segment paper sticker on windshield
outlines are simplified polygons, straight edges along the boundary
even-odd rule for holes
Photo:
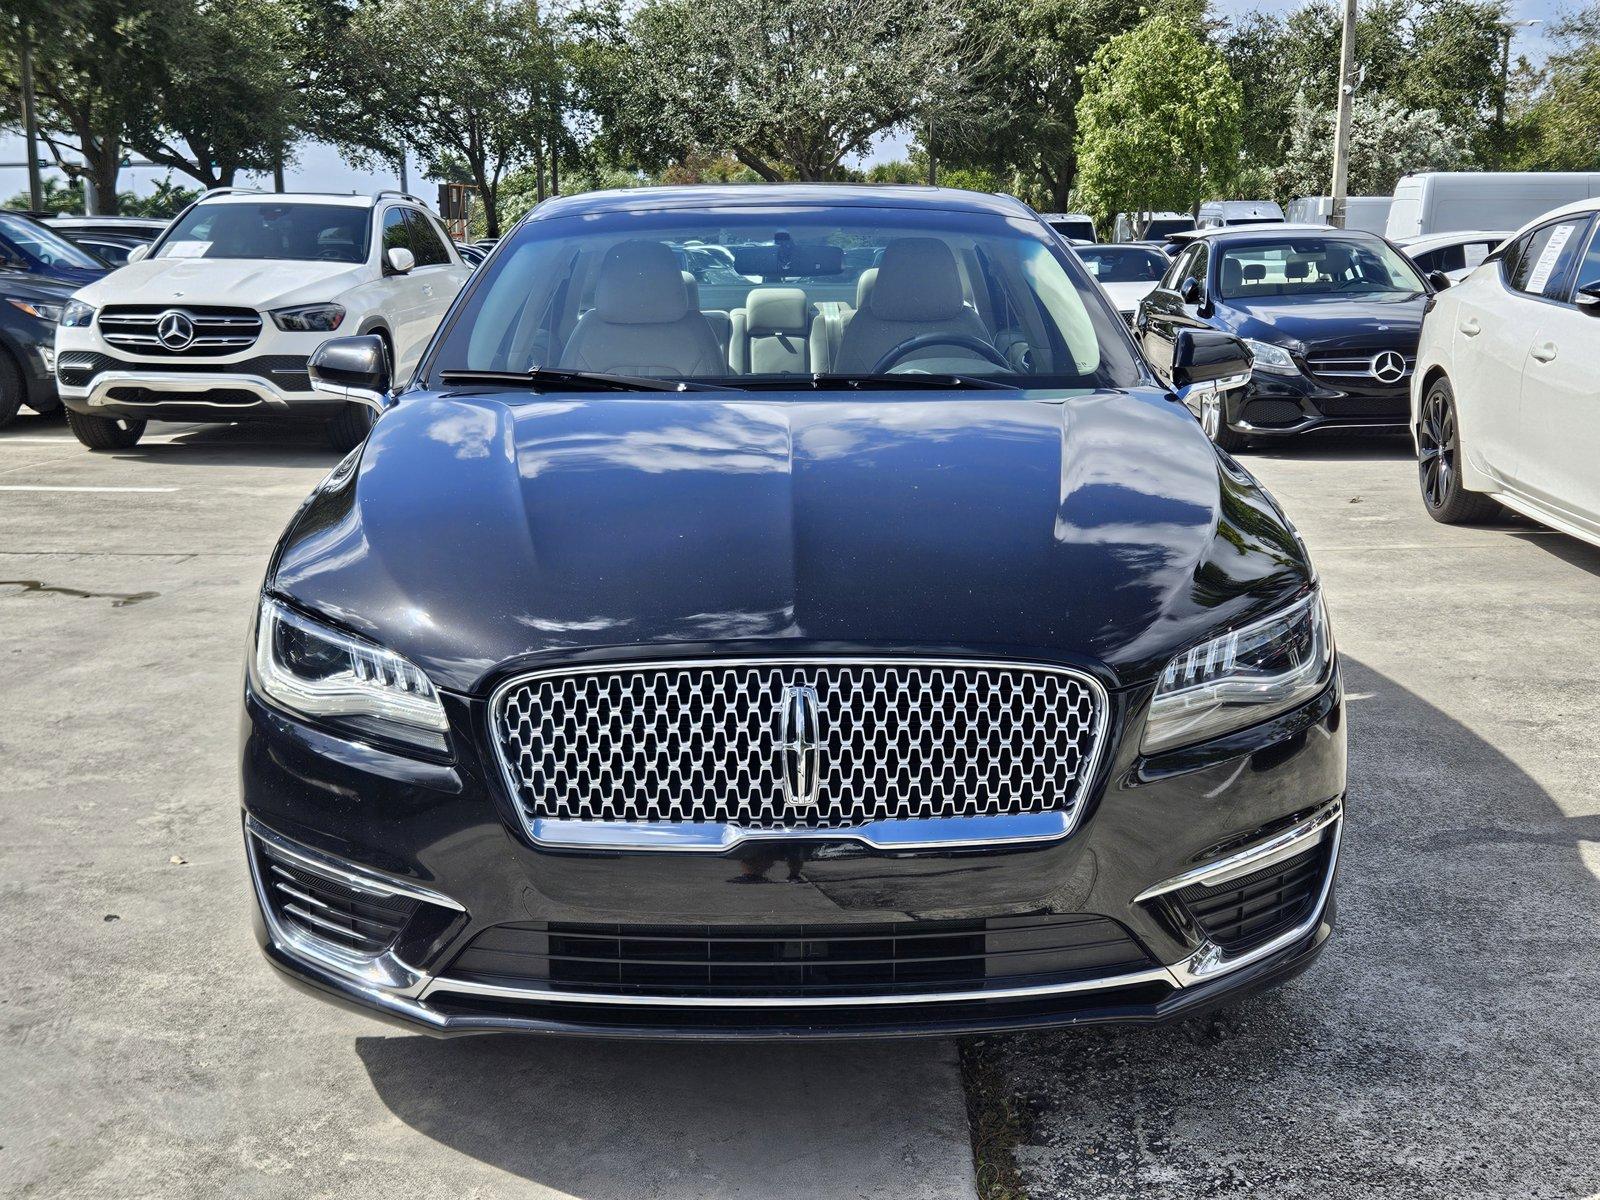
[[[1564,224],[1556,227],[1535,265],[1527,285],[1527,291],[1543,295],[1561,251],[1569,239],[1575,226]]]
[[[165,250],[165,257],[204,257],[212,244],[211,241],[180,240],[169,243]]]

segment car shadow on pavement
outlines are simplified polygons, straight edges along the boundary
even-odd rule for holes
[[[569,1198],[687,1200],[726,1196],[887,1197],[938,1200],[974,1195],[966,1123],[952,1043],[926,1041],[844,1045],[661,1043],[493,1035],[442,1040],[418,1036],[359,1038],[355,1047],[381,1100],[398,1119],[444,1146]]]
[[[1268,1196],[1272,1197],[1589,1196],[1600,1190],[1600,883],[1600,815],[1565,815],[1532,775],[1463,724],[1379,673],[1345,658],[1353,744],[1336,935],[1312,969],[1282,989],[1171,1027],[989,1037],[968,1047],[1008,1094],[1020,1135],[1015,1155],[1033,1200],[1104,1197]],[[1552,753],[1532,710],[1522,757],[1581,796],[1580,765]]]
[[[1247,467],[1252,458],[1291,459],[1309,461],[1364,461],[1389,459],[1415,461],[1416,451],[1408,435],[1402,432],[1397,434],[1370,434],[1355,436],[1328,434],[1304,435],[1292,438],[1258,439],[1237,456]]]
[[[1513,536],[1538,547],[1564,563],[1584,571],[1600,579],[1600,546],[1592,545],[1570,535],[1528,522],[1529,527],[1505,526]]]
[[[159,463],[165,467],[246,466],[259,467],[333,465],[343,456],[330,446],[321,424],[295,425],[256,422],[235,424],[170,427],[158,435],[161,440],[145,440],[126,450],[109,452],[106,457],[122,461]]]

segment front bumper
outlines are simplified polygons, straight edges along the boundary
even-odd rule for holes
[[[834,832],[699,854],[540,847],[528,840],[487,764],[474,752],[482,705],[451,701],[455,763],[420,763],[339,739],[278,713],[247,692],[243,768],[246,838],[256,889],[256,932],[268,960],[296,984],[323,997],[431,1034],[513,1031],[661,1038],[824,1038],[961,1033],[1107,1022],[1154,1022],[1185,1016],[1289,978],[1309,964],[1331,932],[1344,781],[1343,705],[1337,679],[1317,700],[1297,711],[1202,747],[1145,760],[1126,744],[1116,749],[1083,820],[1071,836],[1027,844],[906,851],[877,849]],[[951,919],[1006,920],[1091,913],[1121,927],[1147,958],[1103,973],[999,987],[980,978],[957,985],[796,995],[663,994],[634,986],[576,990],[548,981],[486,977],[459,965],[484,930],[554,929],[559,922],[602,922],[628,928],[790,929],[824,920],[833,928],[935,929]],[[1221,887],[1300,858],[1317,861],[1314,900],[1297,919],[1268,940],[1231,954],[1207,937],[1185,900],[1197,885]],[[351,956],[284,915],[270,891],[278,863],[414,907],[408,926],[380,953]],[[764,874],[787,862],[789,878],[755,879]]]
[[[1255,371],[1249,384],[1224,396],[1224,420],[1237,433],[1264,438],[1293,436],[1313,432],[1402,432],[1408,427],[1410,375],[1392,387],[1362,386],[1337,387],[1305,373],[1294,375]]]

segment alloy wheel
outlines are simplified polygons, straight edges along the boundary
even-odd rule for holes
[[[1419,473],[1421,486],[1426,502],[1435,510],[1448,503],[1455,480],[1457,451],[1455,414],[1448,398],[1441,390],[1436,390],[1428,396],[1419,433]]]

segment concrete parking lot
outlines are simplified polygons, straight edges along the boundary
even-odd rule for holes
[[[0,1195],[76,1197],[344,1196],[358,1193],[477,1197],[972,1197],[974,1186],[956,1047],[923,1041],[863,1047],[640,1047],[564,1041],[412,1038],[288,991],[259,959],[250,933],[233,759],[246,621],[274,537],[334,457],[314,434],[157,426],[134,451],[90,456],[55,422],[27,418],[0,434],[0,887],[7,935],[0,982]],[[1590,1196],[1600,1192],[1600,798],[1600,682],[1600,552],[1524,523],[1472,530],[1437,527],[1421,511],[1404,443],[1318,443],[1247,457],[1302,529],[1324,574],[1351,695],[1352,784],[1338,939],[1306,977],[1211,1020],[1164,1029],[988,1039],[968,1049],[968,1063],[1010,1099],[1000,1123],[1033,1196]]]

